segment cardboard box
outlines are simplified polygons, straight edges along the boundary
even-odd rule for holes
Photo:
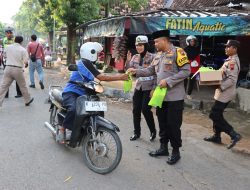
[[[215,71],[201,72],[200,73],[200,78],[199,85],[220,85],[222,80],[222,72],[219,70],[213,70]]]

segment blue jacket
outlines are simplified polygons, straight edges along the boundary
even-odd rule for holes
[[[92,81],[94,80],[94,76],[87,68],[84,64],[82,60],[79,60],[77,64],[78,68],[78,71],[73,71],[70,77],[69,81],[82,81],[87,82]],[[63,91],[63,93],[69,92],[73,92],[81,96],[85,94],[86,94],[86,90],[82,88],[75,84],[70,83],[68,82],[65,87]],[[80,76],[79,72],[81,73],[84,78],[84,79]]]

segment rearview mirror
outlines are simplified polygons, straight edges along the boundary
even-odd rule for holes
[[[78,66],[75,64],[71,64],[68,66],[68,70],[71,71],[78,71]]]

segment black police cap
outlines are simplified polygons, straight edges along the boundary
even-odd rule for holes
[[[238,48],[240,47],[240,42],[236,40],[228,40],[226,44],[224,45],[227,47],[231,47],[232,46]]]
[[[158,30],[160,31],[153,32],[152,35],[153,39],[156,39],[162,37],[170,37],[170,31],[168,30]]]

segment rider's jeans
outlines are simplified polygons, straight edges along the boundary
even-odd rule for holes
[[[29,71],[30,81],[31,85],[35,85],[34,74],[35,70],[37,70],[39,77],[39,79],[42,83],[44,79],[43,69],[42,67],[42,63],[41,59],[37,59],[36,62],[32,62],[30,59],[29,67]]]
[[[71,92],[65,92],[67,93],[63,93],[63,106],[67,109],[67,113],[65,118],[63,122],[63,127],[68,129],[71,130],[72,130],[74,121],[75,120],[76,110],[76,100],[79,96],[78,94]]]

